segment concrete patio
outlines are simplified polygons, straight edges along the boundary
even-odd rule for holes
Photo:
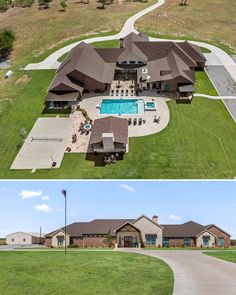
[[[145,96],[139,96],[138,99],[142,99],[145,101],[149,101],[153,99],[155,101],[157,108],[154,112],[154,110],[146,111],[142,114],[123,114],[118,117],[130,119],[131,117],[132,121],[135,118],[147,121],[141,125],[138,124],[134,126],[133,124],[129,126],[129,137],[136,137],[149,135],[154,134],[161,131],[167,127],[170,117],[169,109],[165,101],[169,100],[168,98],[157,96],[159,97],[154,97],[153,92],[145,92]],[[93,120],[105,117],[110,115],[100,114],[100,110],[97,106],[101,103],[102,99],[111,99],[111,96],[98,95],[100,96],[85,98],[80,104],[81,108],[86,110],[89,116]],[[160,115],[160,122],[155,124],[154,119],[155,115],[158,118]],[[122,98],[125,99],[134,99],[137,97],[127,97]],[[114,96],[113,99],[119,99],[119,97]]]

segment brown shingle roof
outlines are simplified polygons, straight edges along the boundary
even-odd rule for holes
[[[94,122],[93,130],[90,137],[90,144],[100,143],[102,140],[102,134],[105,133],[113,133],[114,138],[114,142],[119,143],[127,144],[128,140],[128,123],[127,119],[120,118],[112,116],[108,116],[108,117],[97,119]]]
[[[195,237],[201,232],[206,229],[206,227],[202,225],[192,221],[190,221],[183,224],[177,225],[179,224],[167,224],[161,225],[164,227],[163,236],[164,237],[174,238],[191,237]]]

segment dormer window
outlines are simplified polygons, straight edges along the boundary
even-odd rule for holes
[[[135,61],[131,61],[128,63],[132,64],[135,64]]]
[[[122,64],[127,64],[127,61],[123,61]]]

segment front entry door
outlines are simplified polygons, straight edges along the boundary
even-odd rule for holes
[[[124,247],[132,247],[133,245],[133,240],[132,236],[124,236]]]

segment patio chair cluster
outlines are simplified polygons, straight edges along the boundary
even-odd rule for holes
[[[134,119],[130,118],[128,120],[128,125],[131,126],[131,125],[135,126],[139,125],[139,126],[146,123],[146,120],[141,118],[132,118]]]
[[[84,135],[89,135],[93,128],[93,121],[91,120],[87,121],[89,120],[85,120],[85,121],[80,123],[80,126],[78,131],[79,131],[81,135],[86,134]]]
[[[155,114],[153,122],[159,124],[160,122],[160,118],[162,117],[158,116],[158,118]]]
[[[104,157],[104,163],[109,164],[116,163],[116,161],[119,157],[119,154],[117,153],[115,154],[105,154]]]
[[[77,136],[78,135],[74,134],[72,136],[72,143],[76,143],[77,141]]]
[[[135,85],[134,81],[119,81],[114,85],[112,86],[110,94],[112,96],[124,97],[125,96],[134,96],[134,91]]]

